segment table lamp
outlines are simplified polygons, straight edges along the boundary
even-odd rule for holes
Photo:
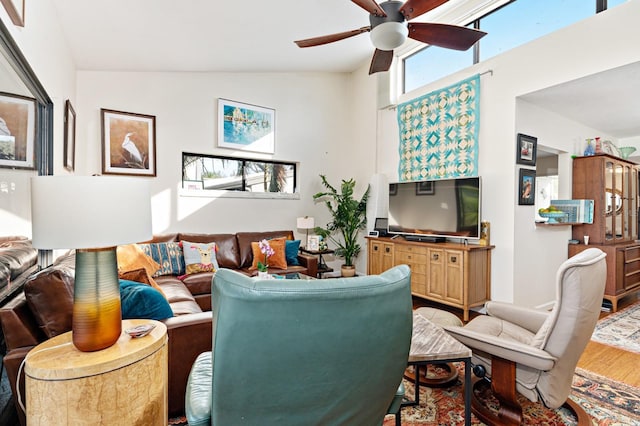
[[[308,247],[309,231],[309,229],[314,229],[315,226],[314,217],[305,216],[303,217],[298,217],[297,220],[297,228],[300,229],[305,229],[306,231],[306,235],[305,248]]]
[[[80,351],[89,352],[104,349],[114,344],[120,336],[122,324],[116,249],[117,245],[144,241],[152,238],[150,196],[148,181],[137,178],[69,176],[40,176],[31,178],[32,245],[40,249],[76,249],[73,314],[72,319],[72,338],[74,346]]]

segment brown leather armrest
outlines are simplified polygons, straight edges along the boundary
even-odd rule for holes
[[[298,259],[301,265],[307,267],[307,275],[314,277],[318,276],[317,275],[318,269],[318,258],[315,256],[302,253],[298,253]]]
[[[169,383],[168,407],[169,415],[184,415],[184,397],[189,374],[192,365],[198,355],[203,352],[212,350],[212,311],[199,313],[190,314],[169,318],[163,321],[167,327],[169,344],[168,345]]]

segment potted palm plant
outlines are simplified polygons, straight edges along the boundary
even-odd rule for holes
[[[326,240],[332,241],[336,245],[335,255],[344,258],[344,264],[342,268],[342,276],[355,276],[355,270],[354,261],[361,249],[358,239],[358,232],[366,228],[366,205],[369,194],[369,186],[359,201],[354,198],[354,188],[356,184],[355,179],[342,180],[340,192],[329,183],[324,175],[320,175],[325,191],[316,193],[313,197],[314,201],[324,201],[331,214],[332,219],[324,228],[316,227],[315,232]]]

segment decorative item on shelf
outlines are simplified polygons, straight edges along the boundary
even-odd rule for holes
[[[538,214],[542,217],[547,219],[547,223],[563,223],[567,221],[568,217],[568,213],[565,212],[558,209],[555,206],[551,205],[546,208],[542,208],[538,210]]]
[[[601,142],[600,137],[595,137],[595,153],[598,154],[603,153],[602,143]]]
[[[318,247],[319,251],[324,251],[328,250],[328,246],[326,241],[321,235],[319,239],[319,243]]]
[[[305,217],[298,217],[297,220],[297,228],[300,229],[304,229],[306,232],[305,244],[305,248],[307,248],[309,244],[309,229],[314,229],[315,225],[315,222],[313,217],[307,216],[303,216]]]
[[[32,243],[34,247],[41,249],[76,249],[76,261],[74,287],[74,302],[72,320],[72,338],[74,346],[80,351],[89,352],[104,349],[114,344],[121,335],[122,323],[116,252],[116,246],[146,240],[152,238],[150,197],[148,181],[119,177],[39,176],[31,178]]]
[[[482,221],[481,223],[481,227],[479,245],[482,246],[486,246],[490,245],[490,223],[487,221]]]
[[[323,185],[327,192],[320,192],[313,195],[314,201],[324,201],[331,214],[332,220],[327,224],[326,228],[316,227],[315,232],[323,238],[331,240],[336,246],[335,255],[344,258],[345,262],[342,268],[342,276],[355,276],[355,268],[353,264],[361,249],[358,239],[358,233],[366,228],[366,206],[370,190],[369,185],[360,200],[354,199],[354,190],[356,183],[354,179],[342,180],[340,192],[328,182],[324,175],[320,175]]]
[[[630,155],[636,151],[636,148],[631,146],[625,146],[623,147],[619,147],[618,149],[620,153],[620,157],[624,159],[628,159]]]
[[[315,251],[320,250],[320,236],[316,235],[312,235],[308,237],[308,243],[306,249],[308,250]]]
[[[595,148],[593,144],[593,139],[591,138],[587,138],[589,139],[586,139],[587,144],[584,151],[584,156],[591,156],[595,154]]]

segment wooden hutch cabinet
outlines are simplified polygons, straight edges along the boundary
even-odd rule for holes
[[[378,274],[396,265],[405,264],[411,268],[411,289],[414,296],[463,309],[463,318],[465,322],[469,320],[469,308],[476,306],[480,306],[490,299],[490,282],[491,250],[494,246],[480,246],[449,243],[427,243],[406,241],[401,237],[393,238],[378,238],[368,237],[368,274]]]
[[[635,291],[640,290],[640,245],[636,241],[638,237],[638,167],[635,163],[606,154],[599,154],[592,156],[578,157],[573,160],[572,199],[594,199],[593,224],[578,224],[572,226],[572,237],[581,243],[569,246],[569,256],[572,256],[592,246],[599,248],[607,254],[607,279],[604,298],[612,303],[612,311],[616,312],[618,300]],[[585,235],[589,237],[589,246],[583,243]]]

